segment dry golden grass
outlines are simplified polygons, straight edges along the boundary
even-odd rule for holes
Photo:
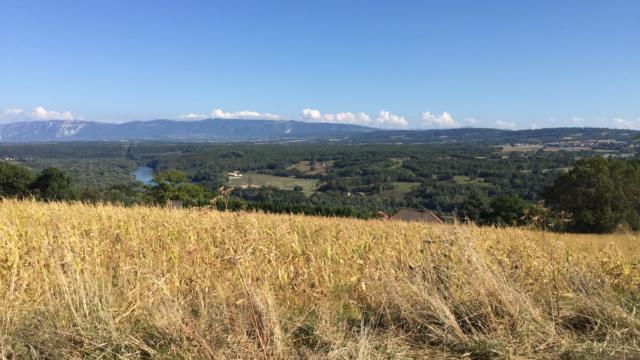
[[[639,237],[633,234],[602,236],[561,235],[518,229],[496,229],[454,225],[430,226],[393,222],[205,211],[0,201],[0,358],[317,358],[585,358],[640,358],[640,300]]]

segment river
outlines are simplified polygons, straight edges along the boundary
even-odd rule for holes
[[[139,166],[132,174],[136,180],[148,185],[152,183],[154,174],[153,173],[153,169],[147,166]]]

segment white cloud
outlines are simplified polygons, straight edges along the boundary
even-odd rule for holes
[[[322,115],[319,110],[311,109],[304,109],[302,112],[302,116],[304,119],[317,121],[321,121],[322,119]]]
[[[32,121],[37,120],[82,120],[82,117],[76,117],[69,111],[60,112],[46,109],[42,106],[38,106],[32,110],[34,111],[29,112],[19,108],[10,108],[5,110],[0,115],[0,122],[6,122]]]
[[[378,117],[376,119],[376,124],[385,127],[401,127],[403,128],[407,126],[407,120],[402,116],[396,115],[384,110],[380,110]]]
[[[500,120],[497,120],[495,123],[496,127],[503,129],[514,129],[516,128],[516,124],[512,122],[508,122]]]
[[[571,119],[572,124],[577,125],[582,125],[584,122],[585,121],[584,118],[576,116],[572,116]]]
[[[467,118],[466,117],[465,122],[468,124],[472,126],[477,124],[478,122],[478,120],[474,118]]]
[[[211,114],[211,118],[224,119],[233,119],[256,120],[283,120],[284,118],[280,115],[269,113],[260,113],[255,111],[251,111],[247,110],[235,112],[225,112],[220,109],[214,109]]]
[[[262,113],[250,110],[246,110],[231,112],[227,112],[220,109],[214,109],[209,115],[205,114],[191,113],[177,116],[178,120],[185,120],[194,121],[208,119],[244,120],[285,120],[282,116],[276,114],[266,113]]]
[[[26,112],[22,109],[16,108],[9,108],[11,109],[7,109],[4,111],[4,115],[11,116],[16,115],[20,115],[25,113]]]
[[[214,109],[209,115],[205,114],[193,113],[189,113],[177,116],[178,120],[193,121],[202,120],[210,118],[221,119],[228,119],[251,120],[285,120],[282,116],[276,114],[268,113],[261,113],[256,111],[246,110],[234,112],[226,112],[221,109]]]
[[[362,112],[355,113],[349,112],[333,113],[323,113],[316,109],[303,109],[301,114],[303,119],[316,122],[339,123],[353,124],[369,126],[390,127],[398,127],[402,128],[406,127],[408,123],[405,117],[391,113],[382,109],[374,120],[369,114]]]
[[[202,120],[207,118],[210,117],[204,114],[189,113],[187,114],[186,114],[178,116],[178,119],[183,120]]]
[[[430,128],[454,128],[460,126],[447,111],[439,115],[430,113],[428,110],[427,112],[423,112],[421,116],[423,125]]]
[[[625,129],[640,130],[640,118],[639,118],[635,120],[627,120],[620,118],[615,118],[611,121],[613,121],[613,127],[616,128],[621,129]]]
[[[334,114],[328,113],[322,114],[319,110],[313,109],[303,109],[302,114],[303,119],[308,120],[320,122],[337,123],[344,123],[366,125],[371,124],[371,117],[367,114],[362,112],[358,113],[344,112]]]
[[[539,129],[540,127],[535,123],[531,123],[530,125],[530,129],[533,130]]]
[[[38,106],[32,111],[31,115],[34,119],[45,120],[74,120],[74,117],[72,113],[68,111],[63,112],[59,112],[51,110],[46,110],[43,106]]]

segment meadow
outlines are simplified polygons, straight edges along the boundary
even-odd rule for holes
[[[212,211],[205,209],[181,210],[147,207],[126,208],[115,206],[4,200],[0,202],[0,359],[38,358],[257,358],[274,359],[465,358],[640,359],[640,238],[637,234],[587,235],[557,234],[519,228],[500,229],[467,225],[431,225],[397,222]]]
[[[394,187],[391,189],[382,191],[382,195],[386,197],[395,198],[401,198],[405,195],[409,193],[416,188],[420,186],[420,182],[393,182],[390,184]]]
[[[228,185],[233,187],[244,186],[270,186],[286,190],[292,190],[297,186],[301,186],[304,192],[308,194],[312,193],[317,189],[318,183],[318,179],[308,179],[278,176],[255,173],[246,173],[241,177],[229,177]]]

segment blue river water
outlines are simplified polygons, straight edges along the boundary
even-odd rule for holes
[[[137,180],[147,185],[152,183],[153,181],[153,169],[147,166],[139,166],[132,174],[135,178]]]

